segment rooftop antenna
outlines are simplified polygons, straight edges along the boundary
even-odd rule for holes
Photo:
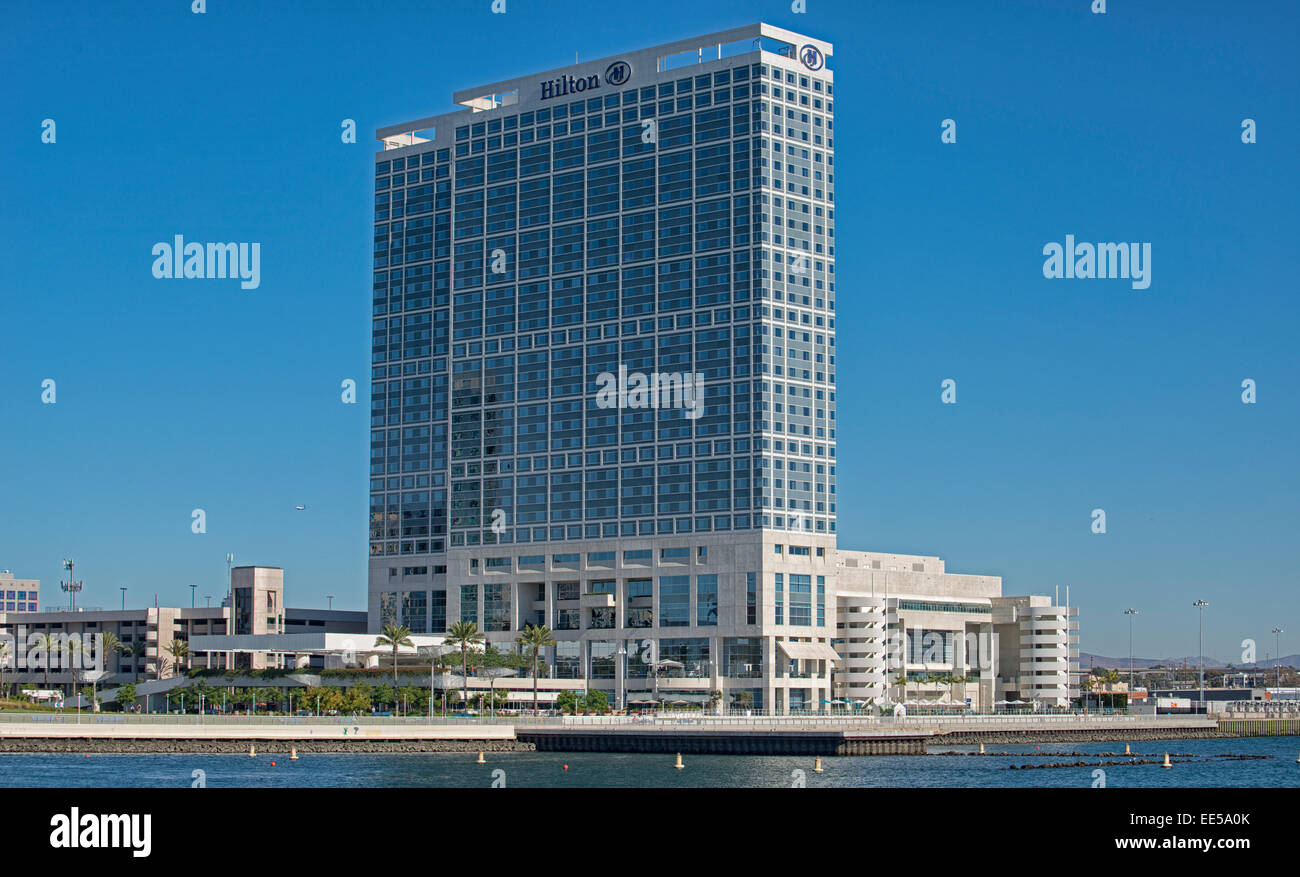
[[[69,572],[69,580],[65,582],[61,581],[61,589],[70,594],[70,607],[69,611],[75,611],[75,604],[76,594],[83,589],[83,582],[75,580],[74,572],[75,562],[72,558],[63,560],[63,568]]]

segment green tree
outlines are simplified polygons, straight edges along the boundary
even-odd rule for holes
[[[394,687],[385,682],[378,685],[374,689],[372,698],[375,705],[381,707],[390,707],[394,705],[395,701],[395,692]]]
[[[343,709],[348,712],[355,713],[365,712],[370,710],[372,702],[373,689],[369,684],[363,682],[350,686],[342,695]]]
[[[747,710],[752,708],[754,700],[752,691],[747,690],[741,690],[733,694],[733,702],[737,708]]]
[[[608,698],[605,692],[597,689],[593,689],[588,691],[582,702],[583,709],[589,713],[602,714],[609,712],[609,707]]]
[[[136,685],[133,683],[126,683],[119,686],[117,690],[116,700],[119,706],[122,711],[128,711],[133,707],[136,694]]]
[[[545,625],[537,626],[526,624],[525,628],[519,635],[516,640],[519,645],[530,650],[533,685],[534,712],[538,712],[538,671],[539,653],[541,649],[556,646],[557,642],[553,636],[551,629]]]
[[[566,712],[572,715],[576,715],[579,707],[580,700],[576,692],[566,689],[557,694],[556,707],[562,712]]]
[[[446,642],[461,652],[462,664],[463,700],[468,707],[468,653],[471,647],[480,643],[484,642],[484,636],[478,629],[476,623],[463,621],[452,624],[446,638]]]
[[[398,665],[398,651],[400,647],[414,645],[410,637],[411,630],[406,625],[395,625],[390,623],[384,626],[380,635],[376,637],[375,646],[391,647],[393,662],[393,686],[397,687],[398,681],[397,671]]]

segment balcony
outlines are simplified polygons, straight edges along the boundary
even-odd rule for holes
[[[615,608],[615,598],[613,594],[603,593],[591,593],[587,594],[583,594],[580,599],[580,604],[583,609],[611,609]]]

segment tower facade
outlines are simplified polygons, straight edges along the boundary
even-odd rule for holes
[[[829,698],[835,624],[835,361],[833,47],[826,42],[760,23],[458,92],[459,111],[379,130],[375,174],[369,618],[373,630],[393,620],[420,632],[440,633],[455,621],[473,621],[497,647],[507,648],[526,624],[551,626],[559,645],[546,653],[547,672],[608,691],[614,703],[717,700],[764,709],[807,709]]]

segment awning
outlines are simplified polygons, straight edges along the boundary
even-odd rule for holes
[[[799,660],[821,660],[838,661],[842,660],[830,645],[825,643],[780,641],[778,644],[780,648],[789,658]]]
[[[507,700],[511,702],[525,702],[532,703],[534,696],[532,691],[509,691],[507,694]],[[538,703],[545,703],[554,702],[558,697],[558,692],[552,691],[539,690],[536,694]]]

